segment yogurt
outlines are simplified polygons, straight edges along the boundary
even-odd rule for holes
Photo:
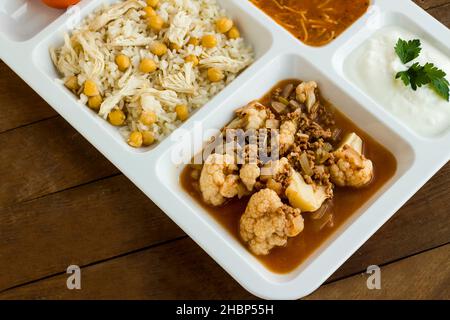
[[[424,137],[436,137],[446,132],[450,125],[450,104],[426,85],[414,91],[410,86],[406,87],[400,79],[395,79],[396,73],[406,70],[412,63],[419,62],[422,66],[429,61],[448,74],[446,78],[450,80],[450,58],[419,36],[399,27],[390,26],[382,29],[349,56],[345,61],[344,68],[347,77],[363,90],[377,102],[413,130]],[[420,39],[422,49],[420,56],[405,66],[398,57],[394,48],[399,38],[406,40]]]

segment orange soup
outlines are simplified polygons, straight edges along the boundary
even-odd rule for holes
[[[313,46],[320,46],[328,44],[343,32],[367,11],[370,4],[370,0],[249,0],[253,3],[305,44]]]

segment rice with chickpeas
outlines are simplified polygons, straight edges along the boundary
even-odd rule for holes
[[[69,35],[64,35],[64,45],[51,51],[53,62],[63,77],[62,82],[78,96],[81,103],[85,104],[113,125],[117,126],[130,145],[134,147],[147,146],[161,140],[180,125],[196,109],[202,106],[219,92],[253,61],[253,51],[240,36],[238,29],[214,0],[128,0],[116,2],[112,5],[103,7],[89,16]]]

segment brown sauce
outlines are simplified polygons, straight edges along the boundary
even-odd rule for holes
[[[370,0],[249,0],[255,5],[263,11],[305,44],[313,46],[321,46],[327,44],[333,40],[350,26],[366,12],[370,4]]]
[[[287,246],[273,248],[268,256],[256,256],[268,269],[276,273],[287,273],[295,269],[313,253],[341,226],[355,213],[385,184],[394,176],[397,168],[397,163],[393,154],[359,128],[349,119],[325,100],[320,100],[335,115],[336,127],[343,129],[343,134],[353,132],[357,133],[364,141],[364,155],[374,163],[374,178],[370,185],[360,189],[344,188],[335,187],[334,198],[328,201],[328,208],[324,217],[332,216],[332,220],[313,220],[310,213],[302,213],[306,223],[304,230],[299,236],[289,239]],[[249,198],[231,200],[221,207],[213,207],[204,203],[200,192],[193,187],[197,181],[191,177],[191,167],[186,165],[180,177],[180,182],[184,190],[200,203],[215,219],[235,237],[240,240],[239,229],[240,216],[244,213]],[[286,80],[277,84],[274,88],[283,87],[290,83],[299,84],[298,80]],[[270,102],[272,90],[259,101],[267,106]]]

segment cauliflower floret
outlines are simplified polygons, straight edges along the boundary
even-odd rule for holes
[[[303,82],[297,86],[296,90],[296,94],[297,100],[301,103],[305,103],[308,111],[309,113],[316,102],[316,98],[315,91],[318,87],[316,82],[314,81],[311,81],[307,82]]]
[[[239,177],[237,174],[238,168],[233,157],[227,154],[223,155],[219,154],[212,154],[206,160],[201,172],[199,183],[203,198],[206,203],[216,206],[222,205],[226,200],[226,198],[233,198],[241,192],[239,186]]]
[[[373,163],[348,145],[344,145],[342,148],[334,152],[335,163],[330,168],[331,180],[337,185],[343,187],[352,187],[359,188],[369,184],[373,177]]]
[[[267,162],[261,170],[261,181],[266,183],[266,187],[276,192],[279,196],[283,196],[286,185],[290,178],[291,171],[291,167],[289,163],[287,158],[284,157],[279,160]]]
[[[295,141],[295,135],[298,129],[297,124],[296,122],[292,120],[288,120],[288,121],[283,122],[280,127],[279,141],[280,147],[280,152],[283,154],[291,148]]]
[[[240,177],[242,181],[246,188],[250,191],[252,191],[256,183],[258,178],[260,177],[261,171],[257,164],[244,164],[241,169],[240,172]]]
[[[261,180],[266,181],[272,178],[278,180],[280,175],[285,174],[289,175],[291,168],[291,167],[287,158],[285,157],[275,161],[271,161],[265,164],[261,171],[261,176],[262,174]]]
[[[295,209],[283,204],[280,198],[273,190],[267,189],[263,189],[251,197],[246,209],[240,220],[240,233],[243,240],[248,243],[250,250],[257,255],[268,255],[271,249],[277,246],[285,246],[287,242],[288,237],[294,237],[303,231],[304,222],[299,209]]]
[[[242,129],[247,130],[254,129],[256,130],[265,127],[265,121],[269,118],[270,112],[266,107],[258,102],[254,101],[246,106],[236,111],[238,117],[231,122],[225,129]]]
[[[239,187],[238,189],[239,181],[239,176],[234,174],[231,174],[226,176],[225,180],[220,190],[220,193],[223,197],[228,198],[232,198],[238,195],[239,193]]]

